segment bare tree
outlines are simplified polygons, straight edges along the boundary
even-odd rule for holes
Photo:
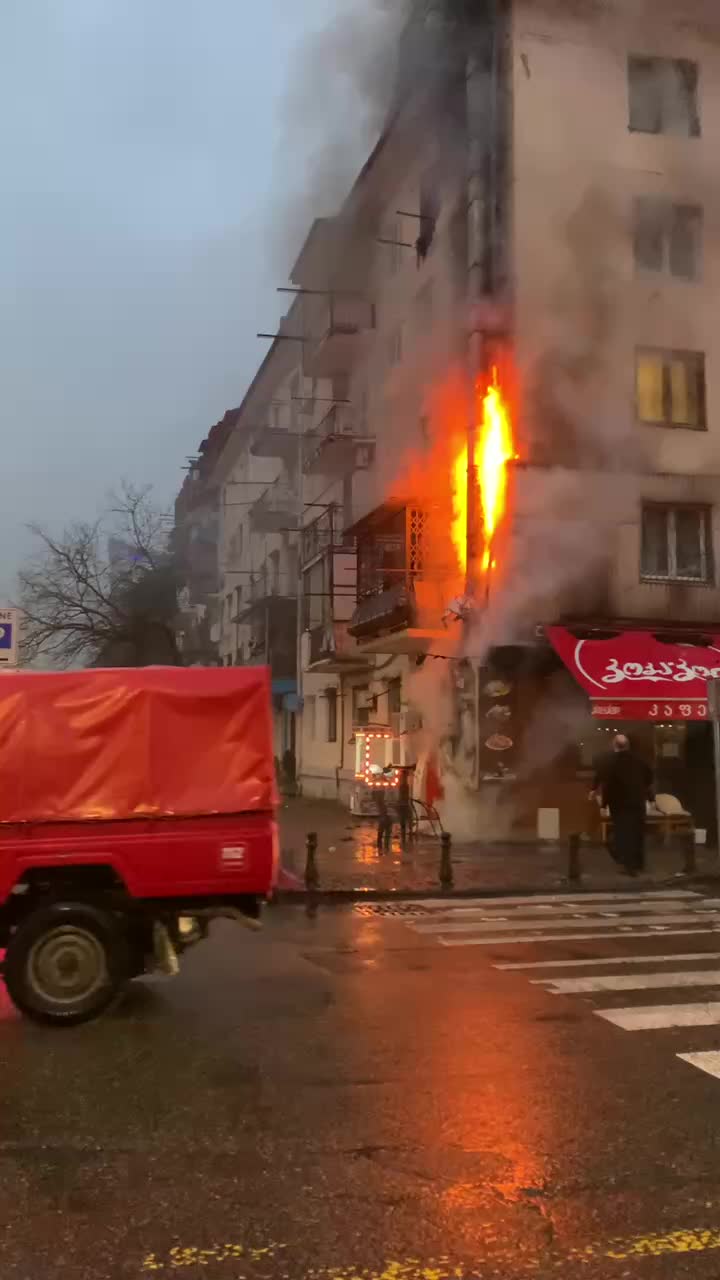
[[[20,606],[24,614],[21,644],[23,660],[58,666],[101,665],[134,666],[181,663],[175,632],[177,609],[177,576],[169,547],[164,517],[152,502],[149,490],[124,485],[119,494],[111,498],[107,514],[93,523],[74,523],[58,538],[40,526],[30,526],[38,542],[37,551],[19,572]]]

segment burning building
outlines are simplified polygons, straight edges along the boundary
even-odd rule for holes
[[[495,835],[582,828],[593,758],[620,725],[653,760],[662,786],[681,797],[701,828],[711,825],[711,759],[704,684],[720,629],[717,499],[720,447],[712,416],[718,372],[714,277],[718,263],[714,161],[720,23],[699,0],[416,0],[399,37],[397,67],[384,128],[339,212],[314,221],[291,271],[294,306],[282,332],[296,384],[292,428],[302,443],[291,463],[294,520],[283,525],[297,550],[297,756],[305,791],[352,798],[358,777],[356,738],[390,734],[389,764],[436,762],[452,807],[454,833]]]

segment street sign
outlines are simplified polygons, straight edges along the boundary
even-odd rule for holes
[[[0,609],[0,668],[16,668],[18,661],[19,613],[17,609],[10,608],[8,609]]]

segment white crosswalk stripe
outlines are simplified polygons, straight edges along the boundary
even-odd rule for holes
[[[630,954],[634,939],[705,938],[720,933],[720,898],[707,898],[688,890],[618,894],[577,894],[466,900],[452,905],[441,899],[424,903],[421,917],[404,919],[404,924],[429,942],[447,948],[551,946],[559,953],[570,942],[619,941],[618,955],[588,955],[512,962],[499,957],[493,967],[511,977],[523,977],[534,986],[554,996],[601,998],[620,993],[637,994],[642,1001],[643,993],[697,992],[697,1001],[662,1004],[640,1003],[592,1010],[597,1017],[622,1031],[656,1033],[720,1026],[720,1001],[701,998],[708,989],[720,987],[720,951],[689,950],[676,953]],[[673,1042],[675,1057],[711,1077],[720,1079],[720,1050],[677,1052]],[[561,976],[563,970],[593,968],[594,973]],[[532,976],[532,970],[543,970],[543,976]]]
[[[678,988],[720,986],[720,967],[713,970],[678,972],[651,973],[612,975],[564,979],[532,979],[534,985],[543,985],[552,994],[586,994],[636,990],[657,990]]]

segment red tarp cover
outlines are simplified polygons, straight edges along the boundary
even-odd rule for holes
[[[0,822],[115,819],[271,810],[276,800],[270,701],[270,680],[267,668],[142,668],[81,671],[57,674],[0,672]]]
[[[579,640],[564,627],[548,627],[546,633],[553,647],[574,677],[592,700],[592,712],[598,719],[637,720],[699,720],[707,718],[707,679],[720,677],[720,636],[713,636],[708,649],[692,645],[660,643],[651,633],[629,631],[611,639],[595,640]]]

